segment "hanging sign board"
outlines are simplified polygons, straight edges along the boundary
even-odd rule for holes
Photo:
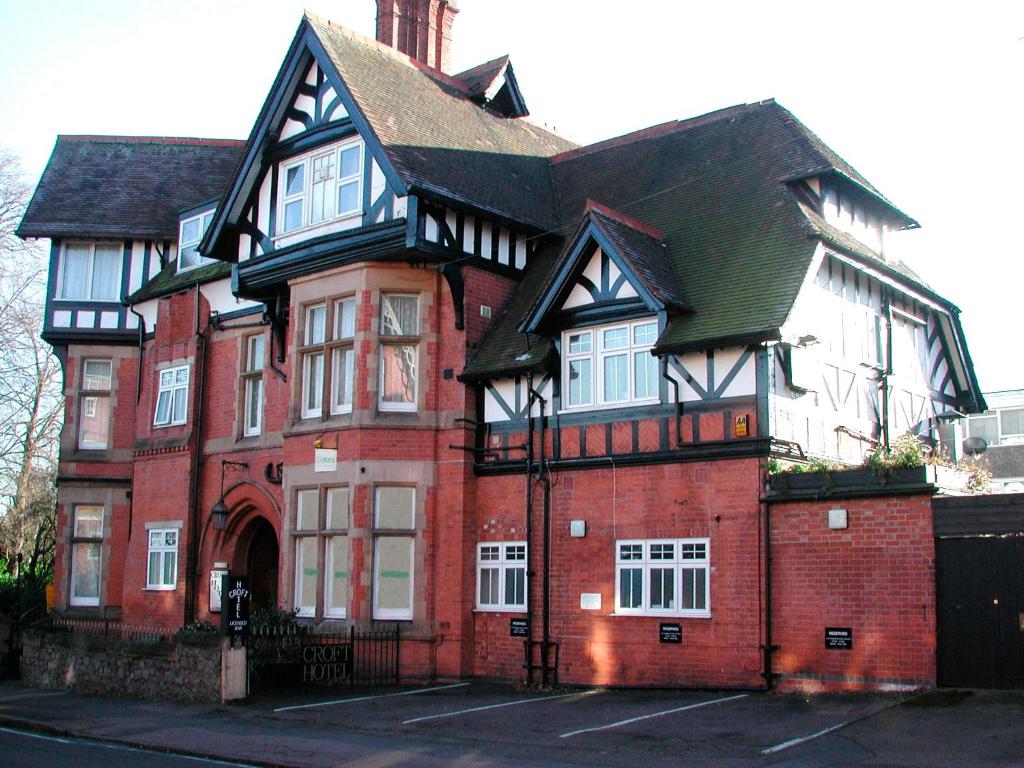
[[[682,640],[681,625],[677,623],[659,623],[659,642],[667,644],[681,644]]]
[[[825,630],[825,649],[848,650],[853,649],[852,628],[847,628],[827,627]]]
[[[510,621],[510,637],[528,637],[529,627],[528,619],[522,618],[512,618]]]
[[[248,578],[243,576],[229,574],[222,577],[222,628],[224,632],[233,638],[244,636],[248,628],[251,604],[251,593],[248,589]]]

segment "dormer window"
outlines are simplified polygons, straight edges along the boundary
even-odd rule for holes
[[[603,407],[657,401],[659,394],[657,358],[650,354],[658,335],[657,320],[648,319],[638,321],[566,331],[562,339],[563,363],[563,405],[569,409]]]
[[[196,268],[212,262],[213,260],[200,254],[197,249],[201,240],[213,218],[214,210],[212,209],[183,220],[180,225],[178,264],[177,271],[181,272]]]
[[[883,227],[881,221],[867,211],[859,197],[832,186],[825,186],[822,191],[823,214],[828,223],[856,238],[877,252],[881,252]]]
[[[363,146],[361,141],[356,139],[315,151],[283,163],[281,167],[280,214],[279,231],[283,234],[362,214],[362,166]]]

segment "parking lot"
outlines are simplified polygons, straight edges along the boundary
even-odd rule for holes
[[[918,697],[886,695],[799,696],[736,691],[687,691],[568,688],[545,693],[522,692],[505,685],[474,682],[419,688],[322,696],[306,695],[267,703],[260,717],[342,733],[387,734],[396,741],[448,745],[471,753],[541,764],[618,765],[705,765],[728,766],[769,765],[1024,765],[1024,697],[1019,693],[933,693]]]

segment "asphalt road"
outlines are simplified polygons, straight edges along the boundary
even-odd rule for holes
[[[113,744],[32,733],[0,726],[0,762],[7,768],[53,768],[58,765],[79,768],[109,768],[113,765],[128,768],[202,768],[206,766],[241,766],[245,764],[169,754]]]

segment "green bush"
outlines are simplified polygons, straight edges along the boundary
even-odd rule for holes
[[[299,623],[296,619],[297,611],[287,611],[283,609],[275,608],[260,608],[253,611],[250,616],[249,625],[252,628],[289,627],[298,626]]]

